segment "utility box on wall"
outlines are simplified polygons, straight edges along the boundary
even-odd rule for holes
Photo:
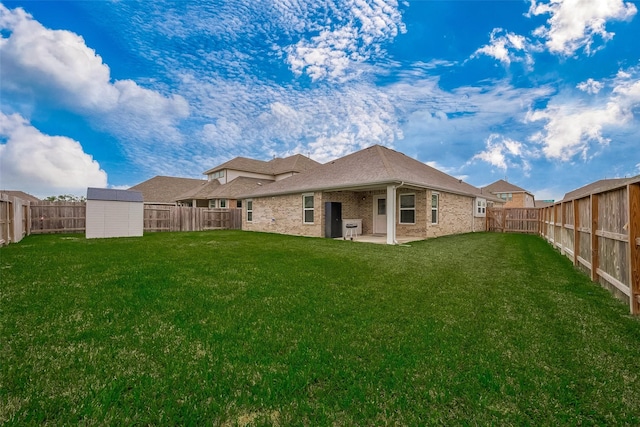
[[[86,238],[130,237],[143,235],[143,221],[144,209],[142,193],[138,191],[92,188],[88,188],[87,192],[86,213]]]

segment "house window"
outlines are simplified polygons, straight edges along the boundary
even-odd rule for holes
[[[477,198],[476,200],[475,211],[475,216],[478,217],[485,217],[486,215],[486,208],[487,204],[486,200],[481,198]]]
[[[400,197],[400,224],[415,224],[415,194],[401,194]]]
[[[223,170],[212,173],[212,174],[209,175],[209,180],[211,180],[224,177],[225,175],[225,171]]]
[[[215,205],[216,201],[215,199],[211,199],[210,201],[209,199],[209,208],[212,209],[216,207]]]
[[[236,203],[236,207],[238,208],[242,208],[242,202],[241,200],[237,200]]]
[[[252,200],[248,200],[246,204],[247,223],[248,222],[252,222],[253,216],[253,211]]]
[[[301,197],[303,197],[303,222],[306,224],[312,224],[314,221],[314,194],[305,194]]]
[[[508,201],[512,201],[513,196],[512,193],[501,193],[497,196],[503,200]]]
[[[438,222],[439,199],[439,194],[435,193],[436,194],[432,194],[431,205],[431,223],[433,224],[437,224]]]
[[[222,208],[226,208],[227,206],[227,200],[225,199],[220,199],[219,202],[219,207]]]

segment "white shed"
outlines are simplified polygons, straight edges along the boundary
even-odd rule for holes
[[[143,222],[144,206],[142,193],[138,191],[95,188],[88,188],[87,192],[86,213],[86,238],[99,238],[143,236]]]

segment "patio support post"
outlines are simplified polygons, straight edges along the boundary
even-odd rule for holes
[[[393,185],[388,185],[387,188],[387,244],[396,244],[396,187]]]

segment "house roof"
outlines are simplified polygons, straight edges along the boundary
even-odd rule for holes
[[[238,199],[244,194],[255,191],[259,191],[263,185],[269,185],[275,181],[256,178],[242,177],[237,177],[228,183],[220,186],[213,191],[208,198],[213,199]]]
[[[295,172],[297,173],[304,172],[320,165],[321,164],[303,155],[298,154],[283,158],[275,158],[269,161],[265,161],[241,157],[237,157],[211,169],[204,172],[205,175],[221,170],[228,169],[254,173],[258,173],[268,175],[277,175],[290,172]]]
[[[200,179],[184,178],[164,176],[156,176],[130,188],[130,190],[142,191],[144,201],[148,203],[175,203],[176,197],[206,182]]]
[[[589,184],[574,190],[565,194],[563,200],[567,201],[569,200],[581,198],[589,195],[595,193],[603,192],[614,188],[625,185],[630,182],[634,182],[640,180],[640,175],[629,178],[603,179]]]
[[[482,192],[487,192],[492,194],[501,193],[512,193],[523,192],[531,194],[530,192],[522,188],[515,185],[504,180],[501,179],[489,185],[482,187]]]
[[[271,184],[251,193],[247,193],[242,197],[255,197],[305,192],[310,191],[369,188],[395,183],[440,190],[458,194],[486,197],[479,189],[462,181],[403,154],[379,145],[375,145],[319,166],[308,171]]]
[[[34,196],[29,194],[22,191],[14,190],[0,190],[1,195],[2,194],[6,194],[13,197],[16,197],[25,201],[33,202],[37,202],[41,201],[40,199]]]
[[[183,193],[175,197],[175,201],[191,200],[198,199],[208,199],[210,194],[221,185],[217,179],[206,181],[202,180],[195,186]]]
[[[535,208],[543,208],[551,206],[553,206],[555,202],[551,201],[543,201],[535,200]]]

